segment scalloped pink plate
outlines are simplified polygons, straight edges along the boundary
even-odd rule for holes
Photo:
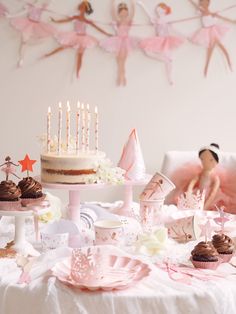
[[[124,256],[109,255],[107,260],[108,264],[104,266],[105,272],[102,277],[102,278],[87,282],[80,282],[74,281],[71,277],[71,258],[67,258],[62,261],[57,263],[52,269],[52,273],[58,280],[67,285],[84,290],[94,291],[99,290],[109,291],[114,290],[119,290],[126,289],[132,286],[144,278],[148,276],[151,270],[148,265],[139,260]]]

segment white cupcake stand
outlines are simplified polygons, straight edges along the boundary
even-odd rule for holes
[[[36,217],[44,214],[50,211],[50,207],[48,208],[42,208],[37,210],[14,211],[10,211],[0,210],[0,215],[2,216],[6,216],[15,217],[15,230],[14,241],[13,239],[14,244],[10,247],[13,249],[17,252],[25,256],[38,256],[41,254],[36,250],[35,250],[31,243],[30,243],[26,240],[25,233],[25,219],[28,217]],[[35,210],[37,208],[40,206],[35,206]],[[33,207],[33,203],[32,206],[30,207]]]

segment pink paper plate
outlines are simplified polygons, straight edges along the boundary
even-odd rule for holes
[[[106,259],[108,261],[107,265],[103,265],[105,271],[103,275],[100,279],[97,279],[93,282],[81,282],[76,281],[71,278],[71,258],[67,258],[62,261],[57,263],[52,269],[52,273],[58,280],[67,285],[84,290],[94,291],[99,290],[109,291],[114,290],[120,290],[128,288],[132,286],[144,278],[148,276],[151,270],[148,265],[139,260],[124,256],[108,255]]]

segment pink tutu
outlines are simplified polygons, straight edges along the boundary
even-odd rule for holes
[[[105,50],[110,53],[114,53],[117,54],[121,51],[129,52],[138,47],[138,40],[132,37],[127,36],[121,37],[123,36],[113,36],[113,37],[105,39],[100,42],[100,46]]]
[[[2,171],[7,174],[13,174],[17,171],[14,169],[16,169],[13,165],[7,166],[8,165],[4,166],[1,168],[1,172]]]
[[[11,24],[16,30],[21,32],[23,37],[23,40],[28,40],[33,37],[34,38],[39,39],[49,37],[55,34],[55,29],[50,25],[48,23],[33,21],[27,18],[15,18],[11,20]]]
[[[176,49],[184,43],[184,39],[180,38],[182,37],[172,36],[156,36],[154,37],[148,38],[143,40],[140,42],[140,46],[145,52],[149,52],[158,53],[165,52]]]
[[[230,29],[231,28],[226,25],[215,25],[208,27],[204,27],[197,31],[190,39],[192,43],[203,46],[208,47],[209,47],[210,44],[216,41],[217,41],[221,42],[223,38]]]
[[[85,49],[87,48],[91,48],[95,47],[98,43],[97,39],[89,35],[81,34],[76,33],[78,32],[63,32],[65,33],[60,33],[56,35],[56,39],[60,45],[77,49],[81,48]]]

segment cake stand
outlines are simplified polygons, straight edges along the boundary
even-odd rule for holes
[[[134,212],[133,205],[133,187],[136,186],[143,186],[145,185],[151,180],[152,176],[153,175],[146,174],[143,179],[139,180],[126,180],[124,183],[124,190],[125,188],[124,195],[124,201],[122,207],[116,208],[111,212],[118,215],[132,217],[134,218],[136,216]]]
[[[34,216],[33,217],[45,214],[50,209],[44,208],[36,211],[32,210],[22,211],[10,211],[0,210],[0,215],[3,216],[8,216],[15,217],[15,227],[14,244],[10,247],[13,249],[17,252],[25,256],[38,256],[41,254],[36,250],[35,250],[31,243],[30,243],[26,240],[25,233],[25,218]]]

